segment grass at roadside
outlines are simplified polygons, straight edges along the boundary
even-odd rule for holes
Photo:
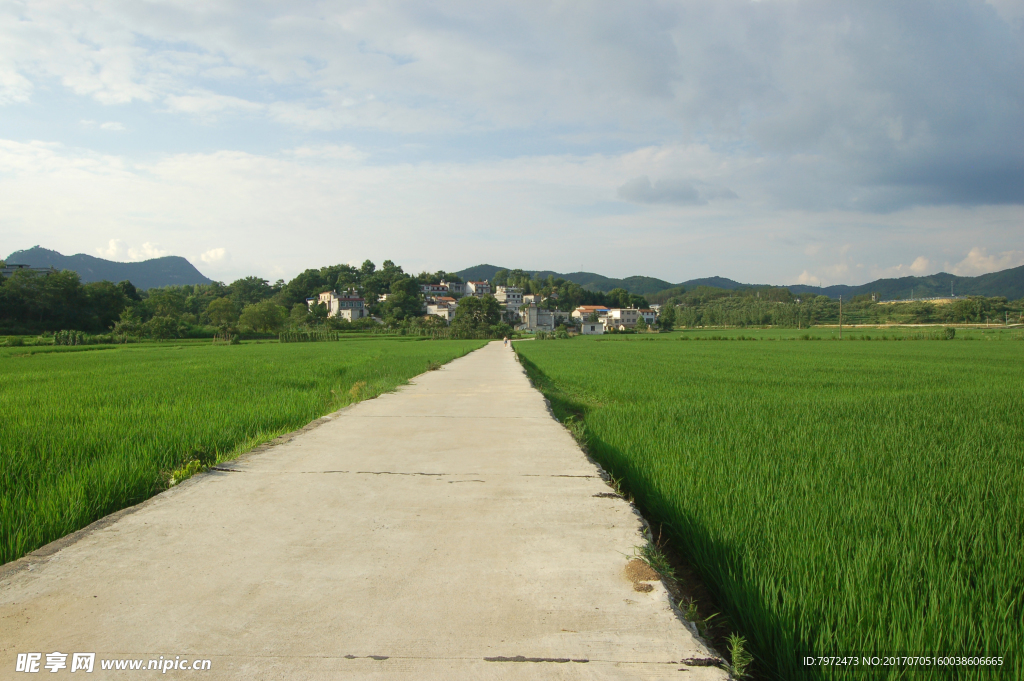
[[[907,342],[903,343],[678,343],[666,333],[647,343],[641,335],[516,344],[516,350],[561,419],[574,415],[577,432],[595,458],[623,485],[656,524],[661,522],[675,549],[687,555],[753,654],[754,678],[904,678],[906,670],[804,667],[802,656],[911,654],[1003,656],[1004,666],[929,668],[927,678],[1021,678],[1024,674],[1024,514],[1024,399],[1017,370],[1024,347],[1018,343]]]
[[[484,341],[426,341],[387,338],[349,340],[340,343],[211,345],[175,344],[108,346],[102,351],[62,351],[32,354],[24,348],[0,348],[0,562],[8,562],[114,511],[139,502],[166,487],[169,473],[192,461],[209,462],[224,460],[350,403],[379,395],[440,363],[447,362],[483,345]]]

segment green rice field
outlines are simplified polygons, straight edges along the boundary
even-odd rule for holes
[[[795,342],[802,333],[764,331],[760,342],[677,342],[683,337],[726,335],[711,330],[646,336],[598,336],[515,344],[521,360],[562,419],[575,416],[583,425],[575,430],[597,461],[618,479],[654,524],[661,523],[672,548],[686,556],[734,629],[746,638],[754,658],[754,679],[1024,678],[1024,397],[1021,370],[1024,345],[1009,334],[987,343],[981,329],[957,334],[957,340],[906,342]],[[886,655],[1003,656],[1003,666],[906,668],[807,667],[804,656]],[[735,330],[728,337],[751,336],[751,331]]]
[[[228,459],[350,403],[389,391],[412,377],[482,346],[484,341],[431,341],[380,337],[327,343],[212,345],[208,342],[105,346],[0,348],[0,563],[7,562],[78,529],[107,514],[141,501],[168,486],[171,473],[185,466]]]

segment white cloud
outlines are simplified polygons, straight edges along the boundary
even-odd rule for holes
[[[207,92],[198,92],[185,95],[168,95],[164,100],[169,110],[207,117],[226,111],[255,112],[265,109],[262,104],[246,100],[238,97],[221,95]]]
[[[811,274],[808,270],[804,270],[797,278],[797,283],[802,285],[817,286],[821,286],[821,278]]]
[[[930,261],[925,256],[918,256],[911,264],[909,267],[910,271],[917,275],[922,275],[928,272],[932,266]]]
[[[103,130],[119,132],[127,130],[122,123],[114,121],[103,122],[99,127]]]
[[[110,239],[106,248],[96,248],[95,250],[97,254],[106,259],[117,260],[126,251],[122,241],[119,239]]]
[[[219,263],[225,259],[227,252],[225,248],[214,248],[203,253],[200,258],[204,263],[211,264]]]
[[[367,159],[369,155],[350,145],[309,145],[294,148],[285,153],[300,159],[314,159],[344,161],[362,161]]]
[[[952,273],[961,276],[974,276],[1016,267],[1024,264],[1024,251],[1018,250],[1004,251],[996,255],[989,255],[986,248],[980,247],[973,247],[967,256],[952,268]]]
[[[130,260],[137,261],[163,257],[169,255],[169,251],[161,249],[158,244],[146,242],[139,249],[129,248],[128,255]]]

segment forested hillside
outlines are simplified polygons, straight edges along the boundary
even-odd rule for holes
[[[52,267],[58,270],[69,270],[75,272],[83,283],[103,282],[131,281],[138,290],[173,285],[196,284],[211,284],[212,280],[203,275],[187,259],[176,256],[168,256],[137,262],[116,262],[84,254],[67,256],[55,251],[36,246],[30,249],[13,252],[5,262],[29,265],[33,267]]]

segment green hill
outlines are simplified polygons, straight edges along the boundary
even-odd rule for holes
[[[14,252],[6,259],[7,263],[25,264],[35,267],[51,266],[59,270],[69,270],[77,272],[83,284],[103,280],[114,282],[128,280],[139,289],[188,284],[209,284],[213,281],[204,276],[185,257],[169,256],[138,262],[123,263],[111,261],[84,254],[66,256],[58,252],[36,246],[30,249]]]
[[[538,276],[545,280],[549,275],[571,281],[593,291],[608,292],[616,288],[622,288],[634,294],[643,295],[663,290],[672,286],[670,282],[650,277],[640,276],[634,276],[621,279],[609,278],[595,273],[585,272],[561,273],[550,271],[526,271],[531,276]],[[464,281],[477,280],[491,280],[498,270],[509,268],[484,264],[456,272]]]
[[[992,297],[1002,296],[1012,300],[1024,298],[1024,266],[973,277],[958,276],[943,272],[925,276],[881,279],[859,286],[836,285],[827,287],[787,286],[794,293],[816,293],[834,298],[873,293],[879,293],[882,300],[939,297],[950,295],[951,291],[956,295],[978,295]]]
[[[1024,298],[1024,266],[973,277],[958,276],[942,272],[928,276],[881,279],[858,286],[838,285],[819,287],[800,285],[781,286],[795,293],[809,293],[827,296],[834,299],[869,293],[879,293],[882,300],[948,296],[951,284],[956,295],[979,295],[992,297],[1003,296],[1011,300]],[[687,290],[702,286],[732,290],[770,285],[745,284],[721,277],[698,278],[675,284],[652,277],[638,276],[616,279],[589,272],[558,273],[553,271],[528,271],[530,275],[545,278],[549,275],[568,280],[594,291],[607,292],[615,288],[622,288],[634,294],[648,296],[651,302],[661,302],[678,293],[680,288]],[[490,265],[480,265],[457,272],[465,280],[492,279],[498,270],[507,268]]]

